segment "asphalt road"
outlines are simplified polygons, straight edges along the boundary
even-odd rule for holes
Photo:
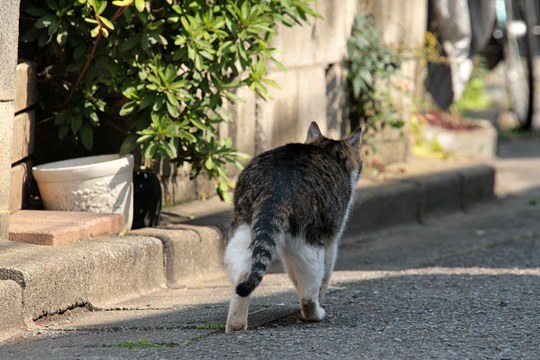
[[[207,359],[230,358],[277,359],[364,359],[433,359],[539,359],[540,350],[540,188],[529,188],[525,193],[502,198],[466,212],[430,220],[426,225],[414,224],[362,236],[344,238],[330,291],[324,304],[329,317],[321,323],[302,322],[292,286],[277,264],[257,290],[251,305],[248,331],[230,335],[223,333],[229,290],[224,274],[217,274],[214,278],[194,279],[177,289],[164,289],[154,294],[101,309],[76,309],[42,320],[37,329],[0,346],[0,359]]]

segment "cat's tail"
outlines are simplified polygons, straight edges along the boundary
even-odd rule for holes
[[[252,264],[250,273],[247,280],[237,285],[236,292],[239,296],[244,297],[249,296],[251,293],[260,283],[269,266],[276,251],[276,245],[279,241],[281,222],[276,209],[264,209],[264,205],[263,208],[256,217],[252,224],[252,238],[254,239],[252,245],[253,250],[252,257]]]

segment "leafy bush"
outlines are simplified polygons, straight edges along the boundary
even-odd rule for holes
[[[278,86],[271,80],[264,77],[269,60],[281,67],[272,56],[274,50],[268,46],[278,24],[290,26],[303,23],[317,14],[309,5],[310,0],[183,0],[146,1],[142,0],[118,0],[110,2],[102,0],[41,0],[26,9],[26,13],[35,18],[35,26],[22,37],[22,42],[35,42],[42,49],[38,56],[52,95],[42,99],[45,112],[53,116],[60,139],[70,134],[90,150],[94,144],[93,128],[108,120],[123,125],[122,117],[129,119],[125,128],[125,139],[121,148],[122,154],[140,149],[146,161],[159,156],[169,157],[179,164],[187,162],[192,164],[191,178],[203,173],[216,180],[216,190],[221,197],[227,197],[231,185],[225,173],[225,164],[238,162],[244,156],[233,149],[231,138],[219,139],[218,125],[231,117],[227,104],[236,101],[235,90],[245,85],[264,98],[267,93],[267,86]]]
[[[374,26],[370,15],[360,12],[355,19],[348,43],[348,71],[347,78],[348,100],[350,116],[353,127],[362,124],[373,134],[388,126],[400,129],[404,124],[390,93],[390,89],[397,89],[396,85],[392,83],[392,77],[398,74],[400,63],[404,60],[405,56],[403,52],[385,45],[380,32]]]

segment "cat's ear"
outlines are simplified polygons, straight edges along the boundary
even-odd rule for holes
[[[322,136],[320,129],[316,122],[311,122],[310,126],[308,130],[306,139],[305,143],[308,143],[313,141],[317,138]]]
[[[355,149],[359,150],[361,143],[361,139],[362,129],[359,127],[350,137],[346,139],[346,141],[349,145]]]

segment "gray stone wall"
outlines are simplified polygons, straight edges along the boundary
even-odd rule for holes
[[[0,116],[0,239],[8,239],[9,219],[10,184],[11,178],[11,160],[12,127],[15,109],[15,80],[17,56],[19,4],[19,0],[1,0],[0,5]]]

